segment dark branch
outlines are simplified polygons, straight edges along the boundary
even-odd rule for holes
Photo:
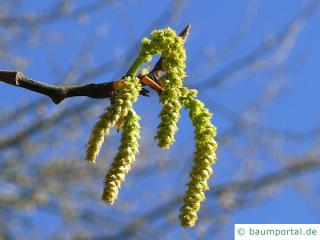
[[[42,83],[38,81],[33,80],[25,75],[19,71],[0,71],[0,81],[14,86],[23,88],[48,96],[55,104],[59,104],[61,102],[65,99],[70,97],[81,96],[86,96],[92,98],[100,99],[109,98],[113,95],[114,91],[118,90],[117,85],[123,80],[119,80],[97,84],[93,83],[84,85],[68,86],[56,86]],[[147,85],[158,92],[161,91],[161,87],[157,83],[152,80],[153,76],[156,76],[162,72],[162,58],[160,58],[153,69],[148,75],[149,78],[147,82],[142,80],[144,80],[146,76],[139,76],[142,84]],[[179,35],[185,40],[187,39],[191,25],[189,23]],[[148,96],[149,91],[143,87],[140,94],[144,96]]]
[[[52,101],[56,104],[58,104],[66,98],[70,97],[81,96],[85,96],[93,98],[107,98],[111,97],[112,93],[115,89],[114,90],[114,85],[115,81],[105,83],[95,84],[93,83],[85,85],[71,86],[61,86],[61,87],[45,84],[31,79],[27,77],[22,73],[18,71],[0,71],[0,81],[15,86],[27,89],[50,97]]]

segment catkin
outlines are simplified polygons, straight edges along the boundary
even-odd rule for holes
[[[138,97],[141,87],[141,85],[138,78],[133,78],[129,76],[124,79],[125,83],[123,89],[118,90],[112,103],[107,109],[100,117],[100,118],[93,128],[87,145],[86,159],[91,162],[95,162],[97,157],[99,153],[104,140],[104,137],[108,135],[110,130],[115,124],[116,121],[121,117],[126,115],[128,111],[132,106],[132,103],[136,101]]]
[[[161,54],[163,59],[162,64],[162,70],[167,73],[158,80],[160,84],[164,89],[160,96],[160,101],[163,106],[159,116],[161,120],[159,124],[157,133],[155,137],[158,141],[159,147],[166,149],[174,142],[174,136],[178,129],[177,124],[180,117],[180,111],[182,106],[179,100],[181,96],[180,88],[182,87],[184,79],[186,75],[184,70],[185,68],[186,53],[184,47],[184,40],[179,36],[171,28],[167,28],[162,30],[156,30],[152,32],[150,40],[146,38],[143,40],[142,49],[143,54],[151,58],[150,55]]]
[[[136,154],[138,153],[138,149],[139,145],[138,140],[140,137],[140,127],[138,122],[140,118],[135,112],[132,107],[125,118],[123,128],[123,132],[121,138],[121,143],[118,149],[118,152],[112,163],[112,164],[105,178],[104,183],[104,188],[102,196],[102,200],[107,203],[111,205],[114,203],[117,198],[119,190],[121,184],[125,179],[126,174],[128,174],[132,164],[135,160]]]
[[[180,37],[170,28],[160,30],[156,30],[151,33],[150,39],[146,38],[142,39],[142,47],[138,58],[137,63],[147,62],[152,60],[152,55],[161,54],[162,58],[161,71],[166,73],[159,79],[159,83],[164,90],[160,93],[160,101],[162,105],[162,109],[159,115],[161,121],[158,126],[155,138],[158,140],[158,145],[162,148],[169,148],[174,141],[175,134],[178,129],[177,124],[180,118],[180,111],[183,106],[189,110],[189,116],[193,124],[194,128],[195,150],[193,158],[194,164],[190,174],[190,179],[187,185],[187,190],[184,197],[184,204],[180,210],[179,215],[181,223],[184,227],[190,227],[194,226],[198,218],[197,213],[199,211],[201,202],[205,199],[205,191],[209,190],[208,180],[213,173],[212,166],[216,160],[216,152],[217,144],[214,138],[216,135],[216,128],[211,122],[212,115],[202,102],[196,99],[197,91],[183,86],[183,81],[186,76],[185,67],[186,53],[184,47],[184,40]],[[138,152],[140,134],[139,117],[132,108],[132,103],[137,100],[141,87],[139,80],[137,77],[126,76],[124,87],[117,92],[113,102],[101,116],[99,120],[94,127],[87,145],[87,159],[94,162],[100,150],[105,136],[108,135],[110,128],[117,124],[118,129],[123,124],[123,132],[121,138],[121,142],[118,151],[104,180],[104,189],[101,199],[108,204],[113,204],[117,198],[121,184],[130,170],[133,163]]]
[[[211,119],[212,115],[202,102],[194,98],[197,93],[195,90],[187,90],[186,96],[182,98],[183,104],[189,111],[189,115],[194,126],[195,141],[194,165],[190,174],[190,180],[188,183],[188,188],[184,197],[184,204],[180,211],[180,220],[182,225],[186,227],[193,227],[197,219],[197,213],[200,208],[200,204],[205,198],[205,191],[209,189],[207,181],[212,174],[212,166],[216,160],[216,156],[215,152],[217,147],[217,142],[213,139],[216,135],[216,127],[211,124]]]

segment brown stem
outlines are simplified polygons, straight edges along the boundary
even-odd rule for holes
[[[68,97],[82,96],[86,96],[92,98],[107,98],[111,97],[113,91],[115,90],[113,85],[114,81],[110,82],[103,83],[97,84],[93,83],[84,85],[70,86],[62,86],[60,87],[42,83],[31,79],[27,77],[22,73],[18,71],[0,71],[0,81],[15,86],[27,89],[50,97],[52,101],[56,104],[58,104]]]
[[[112,97],[114,91],[118,90],[118,86],[121,85],[121,80],[112,81],[98,84],[93,83],[84,85],[66,86],[56,86],[47,84],[37,81],[33,80],[25,75],[19,71],[4,71],[0,70],[0,81],[14,86],[24,88],[29,90],[35,92],[48,96],[55,104],[59,104],[61,102],[65,99],[71,97],[81,96],[85,96],[98,99],[108,98]],[[151,72],[146,76],[138,76],[140,80],[143,85],[147,85],[159,93],[163,90],[157,83],[152,80],[153,76],[156,76],[161,73],[162,69],[162,58],[160,58]],[[185,41],[188,36],[189,31],[191,26],[189,23],[180,34],[180,35]],[[140,93],[140,94],[144,96],[148,96],[148,90],[143,88]]]

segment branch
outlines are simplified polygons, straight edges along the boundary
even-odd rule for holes
[[[303,29],[298,27],[310,17],[314,15],[320,2],[314,0],[310,0],[294,18],[281,30],[272,36],[267,38],[248,54],[238,59],[226,66],[216,73],[211,77],[194,86],[198,89],[206,89],[215,88],[223,84],[227,79],[231,77],[254,64],[261,59],[263,55],[274,49],[278,46],[282,46],[287,47],[288,44],[284,44],[287,39],[293,38],[297,37],[297,33]]]
[[[65,9],[68,3],[66,0],[62,0],[56,4],[51,9],[47,9],[44,13],[34,16],[25,15],[21,16],[12,16],[9,14],[3,15],[5,16],[0,16],[0,25],[10,25],[14,24],[26,26],[30,26],[42,24],[49,23],[53,21],[58,20],[77,17],[79,14],[84,13],[91,14],[94,12],[103,10],[105,6],[109,5],[113,1],[107,0],[97,0],[88,4],[72,10]]]
[[[84,85],[66,86],[56,86],[47,84],[37,81],[33,80],[25,75],[19,71],[0,71],[0,81],[14,86],[24,88],[29,90],[35,92],[48,96],[55,104],[59,104],[65,99],[71,97],[81,96],[85,96],[98,99],[108,98],[112,97],[113,93],[117,90],[121,88],[123,80],[118,80],[97,84],[93,83]],[[158,82],[151,80],[155,77],[158,76],[159,72],[162,72],[162,57],[156,64],[153,70],[146,76],[141,75],[139,76],[140,80],[143,85],[147,85],[151,88],[155,90],[159,93],[163,90],[157,83]],[[138,55],[138,57],[128,72],[131,75],[135,75],[138,70],[143,62],[141,60]],[[189,23],[179,35],[185,40],[188,36],[189,31],[191,26]],[[148,96],[149,91],[143,87],[140,94],[144,96]]]
[[[97,84],[92,83],[87,85],[67,86],[57,86],[45,84],[31,79],[26,76],[22,73],[18,71],[0,71],[0,81],[18,87],[24,88],[50,97],[52,101],[56,104],[58,104],[64,100],[65,98],[79,96],[86,96],[92,98],[98,98],[98,99],[111,97],[112,92],[116,90],[115,87],[120,80],[109,82]]]

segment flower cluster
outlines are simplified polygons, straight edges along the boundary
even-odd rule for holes
[[[147,56],[147,58],[151,59],[150,55],[161,54],[163,59],[162,64],[162,69],[166,74],[158,80],[160,84],[164,89],[160,96],[160,101],[163,106],[159,116],[161,120],[160,124],[158,126],[158,131],[156,135],[156,138],[160,147],[166,149],[174,142],[174,136],[178,129],[177,125],[180,115],[181,104],[179,99],[181,95],[180,89],[183,85],[183,80],[186,75],[184,70],[185,66],[186,55],[184,47],[184,40],[179,36],[170,28],[167,28],[163,30],[156,30],[151,33],[151,39],[144,38],[142,45],[142,53]]]
[[[197,213],[200,208],[200,204],[205,198],[205,191],[209,189],[207,181],[212,174],[212,166],[216,160],[216,156],[215,152],[217,147],[217,142],[213,139],[216,135],[216,127],[212,125],[211,120],[212,115],[202,102],[196,99],[197,91],[195,90],[184,89],[184,95],[182,98],[183,105],[189,110],[189,114],[195,129],[195,145],[196,149],[194,155],[194,165],[190,174],[190,180],[188,183],[188,188],[184,197],[184,205],[180,210],[180,220],[183,226],[190,227],[194,225],[197,219]]]
[[[125,179],[126,174],[131,170],[131,164],[135,161],[135,157],[138,152],[139,145],[138,140],[140,137],[140,127],[138,122],[140,118],[133,109],[130,109],[124,121],[123,129],[123,133],[121,137],[121,143],[118,149],[118,152],[112,163],[112,164],[105,178],[104,183],[105,184],[104,189],[102,196],[102,200],[108,204],[112,205],[117,198],[119,190],[121,184]]]
[[[183,86],[183,80],[186,76],[185,71],[185,65],[186,55],[184,47],[184,40],[180,37],[170,28],[160,30],[156,30],[151,33],[150,39],[146,38],[143,39],[140,54],[132,65],[124,79],[125,85],[118,90],[111,104],[101,116],[99,120],[94,127],[87,145],[87,160],[94,162],[100,150],[105,135],[108,135],[110,128],[116,125],[118,129],[123,121],[123,131],[118,152],[104,180],[104,190],[102,196],[102,200],[109,204],[113,204],[117,197],[121,183],[125,180],[125,176],[129,171],[138,151],[138,140],[140,137],[140,127],[138,122],[140,118],[135,112],[132,107],[132,103],[137,100],[141,87],[139,80],[135,75],[142,64],[152,60],[152,55],[161,54],[162,60],[161,71],[166,73],[158,80],[163,90],[160,95],[160,101],[163,105],[159,116],[161,120],[156,136],[159,147],[167,149],[174,141],[174,136],[178,129],[177,124],[180,117],[180,111],[183,106],[189,110],[189,115],[194,126],[195,142],[194,165],[190,174],[190,180],[188,183],[188,188],[184,197],[184,204],[180,211],[180,219],[183,226],[190,227],[194,225],[197,219],[197,213],[200,208],[200,204],[205,198],[205,191],[209,189],[208,184],[208,180],[212,174],[212,166],[216,160],[216,153],[217,144],[214,139],[216,132],[216,127],[212,125],[211,120],[212,115],[202,102],[196,99],[197,95],[197,91]]]
[[[111,128],[115,125],[116,121],[122,117],[126,117],[128,110],[132,109],[132,103],[137,101],[138,96],[141,89],[141,85],[138,78],[134,77],[127,76],[124,80],[125,83],[122,89],[118,90],[111,104],[107,109],[100,117],[99,121],[95,125],[92,130],[87,146],[86,158],[88,161],[95,162],[100,150],[104,140],[104,137],[108,135]]]

